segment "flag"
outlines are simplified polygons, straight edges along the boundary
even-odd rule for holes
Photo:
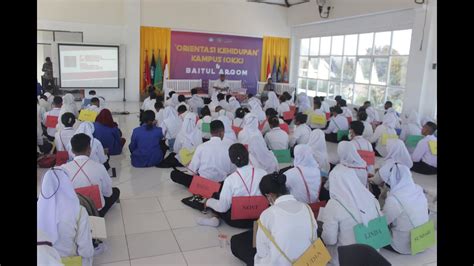
[[[155,75],[154,73],[155,78],[154,83],[155,88],[159,91],[161,91],[163,86],[163,74],[162,70],[161,59],[160,54],[158,54],[158,62],[156,66]]]
[[[282,80],[281,64],[281,58],[279,58],[279,63],[277,68],[276,79],[278,79],[274,82],[281,82]]]
[[[167,52],[165,49],[165,59],[164,60],[162,69],[165,70],[166,68],[167,62],[168,64],[167,59]],[[165,75],[164,78],[167,78]]]
[[[154,84],[154,80],[155,74],[156,64],[154,54],[154,50],[152,53],[152,58],[150,66],[150,76],[151,84]]]
[[[287,59],[285,56],[285,64],[283,70],[283,81],[284,83],[288,83],[289,82],[288,71],[287,63]]]
[[[150,69],[148,62],[148,56],[146,50],[145,53],[145,58],[144,65],[145,65],[144,69],[144,73],[143,78],[144,78],[143,85],[143,91],[145,91],[147,87],[151,84]]]
[[[272,73],[271,77],[273,82],[277,82],[276,79],[277,72],[276,67],[277,67],[276,64],[276,58],[275,56],[273,66]]]
[[[268,56],[267,65],[266,76],[266,80],[264,81],[267,81],[271,76],[271,71],[270,60],[270,56]]]

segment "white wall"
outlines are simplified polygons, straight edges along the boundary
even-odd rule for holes
[[[141,25],[147,26],[169,27],[173,29],[232,34],[261,37],[264,35],[280,37],[290,37],[290,28],[287,24],[287,8],[279,6],[246,2],[246,0],[145,0],[141,0],[142,7]]]

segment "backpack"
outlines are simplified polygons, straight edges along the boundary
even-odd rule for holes
[[[76,193],[79,199],[80,203],[80,205],[84,207],[87,211],[89,216],[95,216],[99,217],[100,216],[97,209],[96,210],[94,202],[89,198],[89,197],[81,195],[82,194]]]

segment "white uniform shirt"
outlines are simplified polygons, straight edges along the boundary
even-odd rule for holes
[[[43,244],[43,245],[38,244],[37,247],[37,265],[40,266],[64,266],[61,262],[61,258],[59,254],[55,248],[51,246]],[[52,246],[52,244],[49,238],[39,229],[37,229],[37,242],[50,242]]]
[[[161,108],[157,113],[155,108],[154,110],[153,108],[153,110],[155,113],[155,120],[157,121],[157,125],[161,125],[161,124],[164,120],[164,108]]]
[[[364,130],[362,136],[367,140],[368,140],[372,137],[374,133],[372,125],[369,122],[365,121],[361,121],[364,125]]]
[[[341,107],[341,108],[343,112],[342,114],[343,116],[352,118],[353,116],[352,111],[348,108],[350,107],[345,106],[343,107]]]
[[[196,113],[198,112],[198,108],[200,108],[204,107],[204,103],[203,99],[199,96],[195,94],[187,101],[187,105],[188,104],[191,111]]]
[[[318,201],[321,182],[320,170],[317,168],[299,166],[302,172],[306,181],[308,188],[310,197],[310,201],[308,198],[308,195],[305,184],[301,175],[299,171],[296,167],[290,169],[284,172],[287,178],[286,185],[292,195],[299,201],[305,203],[313,203]]]
[[[437,141],[437,138],[433,135],[428,135],[423,138],[423,139],[419,141],[412,155],[412,160],[415,162],[419,162],[420,160],[431,166],[436,167],[437,167],[437,156],[432,154],[430,150],[429,143],[429,141]]]
[[[197,147],[188,168],[195,173],[197,173],[201,176],[216,182],[220,182],[224,180],[227,176],[235,170],[235,166],[231,163],[228,150],[230,146],[228,142],[222,140],[218,137],[211,137],[209,141],[201,144]]]
[[[283,113],[286,112],[290,111],[290,107],[288,103],[289,102],[284,102],[280,103],[280,104],[277,109],[278,115],[281,117],[283,117]]]
[[[44,109],[39,105],[37,105],[37,145],[43,145],[43,139],[42,134],[43,136],[43,131],[41,125],[43,115],[43,111]]]
[[[91,149],[90,159],[101,164],[104,164],[107,160],[108,159],[104,152],[104,149],[101,143],[98,139],[94,138],[90,141]],[[69,159],[72,160],[75,156],[75,154],[73,153],[71,144],[70,141],[68,145],[67,143],[67,148],[69,155]]]
[[[371,139],[368,140],[372,143],[378,142],[377,143],[375,147],[375,148],[383,158],[386,156],[388,152],[387,153],[386,145],[382,145],[382,138],[383,134],[396,134],[396,131],[393,129],[391,129],[382,124],[382,125],[377,126],[373,135]]]
[[[348,130],[349,128],[349,126],[347,118],[341,114],[339,114],[335,117],[331,117],[330,120],[330,122],[328,128],[325,130],[323,131],[327,134],[334,133],[336,133],[340,130]]]
[[[330,108],[329,104],[324,101],[322,101],[321,104],[321,108],[324,113],[330,113]]]
[[[264,138],[267,145],[270,150],[277,150],[288,149],[289,141],[289,137],[287,133],[280,128],[278,127],[277,127],[272,129],[266,134]]]
[[[70,142],[71,138],[74,136],[75,130],[73,127],[67,127],[55,133],[55,143],[57,151],[67,151],[67,146]]]
[[[264,135],[270,131],[271,130],[270,126],[268,122],[268,119],[267,119],[263,122],[264,124],[264,125],[262,129],[262,134]],[[281,124],[285,123],[280,117],[279,120],[279,124]]]
[[[307,144],[309,140],[309,137],[311,133],[311,128],[306,124],[300,124],[302,125],[297,125],[289,141],[290,148],[297,144]]]
[[[218,103],[219,107],[220,106],[228,112],[229,110],[229,106],[228,102],[224,99],[222,101],[221,99]]]
[[[270,233],[280,248],[291,260],[295,260],[303,254],[312,243],[317,240],[317,225],[312,211],[308,209],[307,205],[298,201],[291,195],[283,195],[276,199],[275,204],[264,211],[260,216],[260,220],[262,224]],[[270,241],[260,227],[256,235],[256,247],[257,251],[254,258],[254,265],[275,265],[282,266],[291,264],[277,249],[274,244]]]
[[[40,106],[43,107],[45,112],[48,111],[50,111],[52,107],[51,105],[52,104],[42,98],[41,97],[38,101]]]
[[[59,112],[60,114],[60,108],[54,107],[49,111],[45,113],[42,120],[44,125],[46,124],[46,120],[48,116],[54,116],[58,117],[58,123],[60,123]],[[48,135],[52,137],[55,136],[56,131],[56,127],[52,128],[47,128],[46,130]]]
[[[149,102],[150,102],[151,98],[150,100],[150,96],[146,97],[148,98],[145,98],[140,109],[144,111],[146,110],[145,108],[147,107]]]
[[[214,87],[220,88],[222,89],[226,88],[230,88],[230,86],[227,80],[222,81],[219,79],[217,80],[216,80],[213,86]]]
[[[154,104],[155,106],[156,100],[157,99],[148,99],[148,101],[144,101],[143,105],[142,106],[143,109],[141,109],[145,111],[150,110],[155,111]]]
[[[92,185],[98,185],[100,190],[102,206],[105,204],[104,197],[110,197],[112,194],[112,181],[107,171],[103,165],[96,162],[86,156],[80,155],[82,156],[76,156],[73,160],[61,166],[67,171],[72,181],[74,189]],[[83,166],[82,168],[83,172],[79,170],[79,166]],[[87,161],[85,165],[84,164]]]
[[[237,169],[237,171],[228,176],[224,181],[223,187],[218,200],[211,198],[207,201],[206,205],[211,208],[218,212],[223,213],[227,212],[231,207],[232,197],[241,196],[260,196],[261,194],[259,187],[259,184],[262,178],[267,173],[261,169],[255,168],[252,166],[248,165]],[[252,180],[252,168],[254,170],[253,183]],[[240,172],[241,178],[237,172]],[[250,193],[248,192],[247,189],[249,189]],[[243,183],[244,180],[245,186]]]
[[[235,117],[237,118],[234,118],[232,125],[232,126],[237,127],[243,128],[243,119],[241,118]]]

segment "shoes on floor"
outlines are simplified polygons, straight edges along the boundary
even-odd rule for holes
[[[193,196],[182,199],[181,202],[186,205],[194,209],[196,209],[200,211],[203,211],[204,209],[204,204],[205,198],[199,195],[193,195]]]
[[[196,219],[197,224],[199,225],[215,227],[219,226],[220,222],[219,218],[215,217],[210,218],[204,217],[200,217]]]

